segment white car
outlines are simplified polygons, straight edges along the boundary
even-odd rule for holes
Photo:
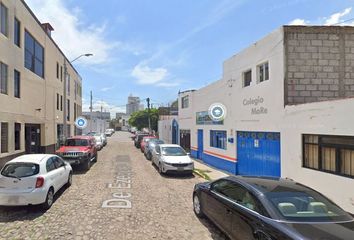
[[[103,140],[101,136],[102,135],[94,135],[95,141],[96,143],[95,147],[96,145],[97,150],[101,150],[103,147]]]
[[[43,209],[49,209],[53,203],[55,193],[65,185],[70,186],[72,183],[72,169],[69,163],[62,160],[59,156],[50,154],[31,154],[20,156],[6,163],[2,169],[0,175],[0,206],[7,206],[35,205],[42,204]]]
[[[166,173],[170,172],[187,173],[192,174],[194,167],[194,163],[187,153],[185,152],[183,148],[178,145],[174,144],[161,144],[156,146],[152,153],[152,164],[154,164],[158,167],[159,173]]]

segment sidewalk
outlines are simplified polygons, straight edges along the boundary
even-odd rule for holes
[[[193,158],[194,162],[195,171],[194,172],[198,175],[208,180],[215,180],[220,178],[229,176],[229,174],[225,173],[210,166],[203,163],[199,160]]]

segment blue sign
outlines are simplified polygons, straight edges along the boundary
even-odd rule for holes
[[[75,124],[77,128],[82,129],[86,128],[87,126],[87,120],[83,117],[79,117],[75,120]]]

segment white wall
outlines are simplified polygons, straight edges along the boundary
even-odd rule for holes
[[[284,58],[283,35],[282,29],[278,29],[256,43],[224,62],[223,78],[205,87],[193,92],[184,92],[179,95],[179,104],[183,96],[189,95],[189,108],[183,110],[179,105],[179,129],[191,129],[191,147],[197,147],[197,129],[204,129],[204,150],[231,157],[237,159],[236,138],[235,131],[258,131],[281,132],[281,177],[288,177],[313,188],[326,195],[346,210],[354,213],[354,179],[308,169],[302,167],[302,134],[337,135],[345,135],[354,136],[354,99],[348,99],[291,106],[284,107]],[[207,111],[210,105],[219,102],[227,107],[227,115],[223,125],[196,125],[196,112]],[[227,130],[227,137],[235,137],[234,143],[227,143],[226,150],[209,147],[210,129],[217,130]],[[269,61],[270,80],[260,83],[256,82],[256,65]],[[252,68],[252,82],[250,87],[242,88],[242,72]],[[267,109],[266,113],[256,114],[252,113],[252,108],[261,109]],[[250,99],[262,99],[262,103],[257,104],[249,104]]]
[[[172,123],[174,118],[175,120],[176,116],[162,116],[165,118],[158,121],[158,129],[159,139],[163,140],[166,143],[172,143]]]

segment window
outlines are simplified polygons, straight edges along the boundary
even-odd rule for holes
[[[8,66],[5,64],[0,62],[0,93],[7,94],[8,92]]]
[[[60,99],[60,110],[63,111],[63,97],[61,94]]]
[[[77,98],[77,84],[75,80],[74,82],[74,89],[75,101]]]
[[[8,123],[2,122],[0,128],[1,126],[1,153],[5,153],[8,152]]]
[[[189,106],[189,96],[188,95],[183,97],[182,97],[181,101],[182,99],[182,108],[188,108]]]
[[[21,37],[21,25],[20,21],[16,18],[14,18],[14,44],[18,46],[19,47],[20,47]]]
[[[263,214],[267,213],[266,212],[261,206],[261,205],[254,195],[251,193],[245,188],[234,182],[226,180],[221,180],[216,182],[211,186],[211,190],[217,193],[222,195],[231,200],[249,209],[257,212]]]
[[[210,146],[213,147],[227,150],[227,135],[226,131],[219,131],[211,130],[210,133]]]
[[[267,62],[257,66],[258,74],[258,82],[262,82],[268,80],[269,80],[269,63]]]
[[[6,164],[1,173],[1,175],[14,178],[21,178],[33,176],[38,174],[39,172],[39,166],[38,164],[30,163],[18,162],[14,162],[16,163],[10,163]]]
[[[59,110],[60,104],[60,99],[59,101],[60,97],[58,93],[57,92],[56,99],[56,109]]]
[[[56,66],[56,76],[58,80],[59,78],[59,64],[57,61]]]
[[[8,10],[4,4],[2,3],[0,3],[0,32],[6,36],[8,36]]]
[[[15,150],[20,150],[21,146],[20,142],[21,136],[21,124],[19,123],[15,123],[14,131],[15,143]]]
[[[20,76],[20,72],[16,70],[14,70],[14,97],[20,98],[20,89],[21,83]]]
[[[26,31],[25,34],[25,67],[33,72],[39,76],[43,78],[44,76],[44,50],[42,46]]]
[[[56,167],[54,161],[54,157],[50,158],[47,160],[46,167],[47,172],[49,172],[56,169]]]
[[[252,71],[250,70],[243,73],[243,87],[245,87],[250,86],[252,79]]]
[[[70,101],[68,98],[67,103],[67,121],[70,121]]]
[[[74,121],[77,117],[77,112],[76,107],[76,103],[74,103]]]
[[[59,168],[65,166],[65,164],[62,159],[61,159],[58,157],[53,157],[53,161],[55,165],[56,168]]]
[[[303,137],[303,166],[309,168],[317,170],[354,178],[354,137],[350,136],[338,136],[316,135],[309,135],[305,134]]]
[[[60,66],[60,79],[62,82],[63,78],[63,68],[64,67]]]
[[[70,76],[71,75],[67,74],[67,95],[70,96]]]

